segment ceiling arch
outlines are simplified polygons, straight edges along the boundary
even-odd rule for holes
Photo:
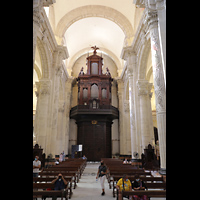
[[[67,29],[75,22],[81,19],[91,17],[100,17],[111,20],[112,21],[118,25],[123,31],[128,41],[133,37],[133,29],[131,24],[129,20],[120,12],[112,8],[106,6],[96,5],[89,5],[85,6],[79,7],[70,11],[63,16],[58,23],[56,27],[56,31],[55,32],[56,36],[61,37],[63,37]]]
[[[71,25],[67,30],[64,35],[69,54],[69,58],[65,62],[69,75],[74,62],[75,62],[76,58],[80,56],[80,54],[86,53],[91,50],[91,46],[95,45],[99,47],[99,51],[102,51],[108,54],[115,62],[119,71],[123,68],[123,63],[120,57],[124,42],[125,35],[121,28],[115,23],[107,19],[98,17],[89,17],[87,18],[81,19]]]
[[[70,64],[69,62],[68,65],[69,69],[71,69],[78,58],[84,54],[86,54],[92,50],[91,47],[87,47],[85,48],[80,50],[74,55],[73,56],[70,60]],[[121,68],[124,66],[121,66],[120,60],[118,58],[114,53],[107,49],[102,47],[98,47],[101,49],[99,51],[104,53],[108,54],[109,57],[113,60],[119,70]],[[98,50],[96,51],[98,52]]]

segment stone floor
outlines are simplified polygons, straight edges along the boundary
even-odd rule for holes
[[[98,166],[101,164],[96,162],[97,163],[87,163],[87,165],[81,177],[81,178],[77,184],[77,186],[75,190],[73,190],[73,194],[71,198],[71,200],[113,200],[117,199],[113,197],[112,194],[112,189],[109,189],[109,186],[106,178],[105,185],[105,196],[101,196],[101,192],[102,192],[101,188],[100,181],[96,181],[96,176],[98,168]],[[166,198],[151,198],[151,200],[166,200]],[[47,198],[46,200],[51,200],[51,198]],[[62,198],[57,198],[57,200],[59,200]],[[39,197],[38,200],[40,200]],[[127,200],[125,197],[124,200],[126,199]]]

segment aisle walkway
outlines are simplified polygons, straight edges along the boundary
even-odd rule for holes
[[[87,165],[79,182],[77,185],[77,187],[74,191],[73,189],[73,194],[71,199],[76,200],[84,200],[82,199],[89,200],[115,200],[112,195],[112,190],[108,188],[110,187],[109,186],[106,178],[105,183],[105,195],[103,196],[101,196],[101,192],[102,192],[101,188],[100,181],[96,181],[96,176],[98,169],[98,165],[99,167],[100,163],[87,163]]]

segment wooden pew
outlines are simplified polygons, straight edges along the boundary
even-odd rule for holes
[[[67,160],[62,162],[57,165],[48,168],[43,170],[44,171],[55,171],[57,172],[62,171],[75,172],[73,171],[77,172],[77,183],[81,177],[82,174],[87,164],[86,160],[80,159],[69,159]]]
[[[152,176],[151,173],[152,172],[145,172],[144,169],[135,168],[133,165],[129,165],[123,164],[123,161],[119,159],[106,158],[102,158],[105,164],[108,169],[109,173],[108,172],[107,177],[106,175],[109,185],[110,190],[111,188],[112,176],[117,175],[123,176],[123,174],[132,175],[136,174],[136,173],[140,175]]]
[[[148,195],[146,196],[150,199],[152,197],[154,197],[159,198],[157,197],[165,198],[166,196],[166,190],[139,190],[137,191],[123,191],[120,193],[122,194],[118,193],[118,200],[123,200],[123,196],[136,195]]]
[[[166,187],[166,182],[164,182],[163,177],[144,177],[140,176],[140,177],[145,183],[147,187],[147,189],[164,189],[165,191]],[[113,179],[113,197],[115,197],[116,192],[117,194],[116,185],[118,181],[121,177],[117,176],[114,176]],[[134,176],[128,176],[128,178],[131,182],[131,183],[135,180]]]
[[[58,174],[61,173],[61,174],[64,173],[68,172],[71,173],[75,173],[75,175],[77,183],[79,182],[79,180],[81,177],[79,169],[76,167],[77,168],[73,167],[61,167],[57,168],[51,167],[53,168],[44,169],[40,172],[43,172],[43,174],[48,173],[54,173],[54,172]]]
[[[61,173],[65,179],[65,177],[70,177],[68,176],[72,177],[72,181],[74,182],[74,188],[72,189],[75,189],[77,185],[76,186],[77,180],[76,172],[67,172],[65,171]],[[40,177],[45,177],[43,176],[47,177],[51,177],[49,176],[56,178],[60,172],[56,172],[46,171],[45,172],[41,172],[39,173]]]
[[[113,180],[113,176],[117,176],[115,175],[122,177],[123,177],[124,174],[127,174],[128,176],[132,176],[136,174],[136,173],[140,175],[139,176],[143,175],[144,176],[148,176],[152,177],[151,172],[140,171],[136,171],[132,170],[131,171],[127,170],[119,170],[115,171],[110,171],[108,177],[109,188],[111,189],[112,182]]]
[[[47,183],[51,183],[56,177],[33,177],[33,183],[38,183],[39,181],[39,183],[43,182]],[[69,198],[70,199],[73,193],[72,190],[72,177],[70,176],[67,177],[67,176],[64,177],[65,179],[69,184],[68,183]]]
[[[68,200],[69,193],[68,192],[68,184],[67,184],[65,189],[63,190],[54,190],[55,185],[51,183],[33,183],[33,199],[39,197],[43,197],[41,198],[48,197],[52,197],[54,196],[61,197],[62,200],[63,198],[63,197],[67,200]],[[42,189],[41,191],[37,191],[40,189]],[[51,189],[52,190],[47,190],[47,189]]]

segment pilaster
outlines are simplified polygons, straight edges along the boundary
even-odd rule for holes
[[[38,82],[36,82],[37,92],[36,91],[37,99],[37,104],[36,113],[34,130],[36,138],[36,143],[38,143],[43,148],[45,153],[46,153],[47,149],[47,145],[46,138],[48,134],[47,131],[48,118],[49,108],[49,99],[51,87],[51,81],[47,79],[42,79]]]
[[[138,95],[140,99],[140,115],[141,127],[142,151],[146,148],[149,143],[151,143],[150,126],[150,121],[149,117],[151,113],[151,111],[149,108],[149,100],[150,102],[149,95],[149,84],[147,80],[138,80],[137,83],[138,91]]]
[[[120,149],[120,154],[124,154],[124,140],[123,133],[124,135],[123,128],[124,128],[123,123],[124,119],[123,119],[124,117],[123,102],[124,97],[123,96],[124,84],[122,79],[118,79],[117,81],[118,87],[118,91],[117,93],[119,105],[119,132],[120,146],[119,151]]]

